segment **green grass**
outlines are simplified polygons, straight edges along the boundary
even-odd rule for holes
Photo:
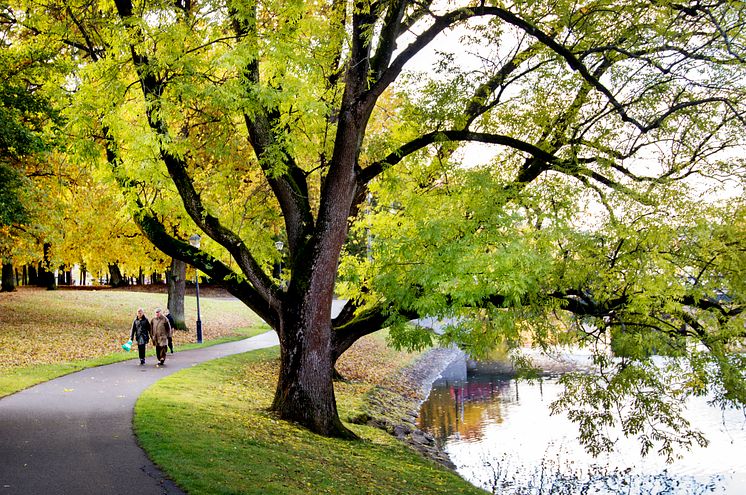
[[[136,350],[129,353],[121,351],[87,360],[79,360],[63,363],[30,365],[3,370],[0,376],[0,398],[40,383],[71,373],[85,369],[137,358]],[[212,346],[218,344],[240,340],[247,338],[269,331],[269,327],[264,325],[234,330],[235,335],[218,338],[201,344],[191,343],[176,347],[178,351]],[[153,346],[148,346],[147,356],[153,356],[155,352]]]
[[[161,380],[140,397],[135,408],[135,430],[141,444],[151,457],[182,489],[191,494],[304,494],[315,493],[338,494],[485,494],[451,472],[423,458],[386,433],[373,427],[347,424],[363,440],[349,441],[321,437],[295,425],[275,419],[267,410],[272,400],[276,381],[278,349],[274,348],[224,358],[182,371]],[[349,417],[373,384],[337,384],[336,391],[340,417]]]

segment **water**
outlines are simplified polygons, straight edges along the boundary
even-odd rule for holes
[[[432,434],[449,455],[465,479],[492,492],[508,495],[535,495],[567,493],[649,495],[653,494],[694,495],[707,493],[724,494],[746,494],[746,419],[742,411],[721,411],[709,407],[704,400],[691,400],[687,407],[687,417],[710,441],[709,447],[680,452],[683,457],[670,464],[653,452],[644,458],[639,454],[639,444],[633,439],[621,438],[614,453],[594,458],[586,453],[578,441],[578,427],[563,415],[550,416],[548,406],[563,390],[555,378],[545,378],[539,383],[518,382],[507,375],[491,372],[467,370],[466,362],[462,360],[451,365],[434,384],[428,399],[420,410],[419,427]]]

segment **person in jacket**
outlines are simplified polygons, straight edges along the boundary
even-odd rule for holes
[[[171,353],[174,354],[173,339],[173,331],[176,327],[175,326],[175,322],[173,317],[170,313],[170,311],[167,307],[164,311],[164,314],[168,321],[170,325],[171,331],[171,335],[168,339],[168,347]]]
[[[140,360],[140,365],[145,365],[145,358],[146,346],[149,340],[150,330],[150,324],[144,313],[144,309],[140,308],[137,311],[136,317],[133,322],[131,331],[130,340],[137,342],[138,352]]]
[[[168,341],[169,337],[172,337],[172,330],[168,320],[162,313],[160,308],[155,308],[155,317],[150,321],[151,331],[151,338],[156,348],[156,353],[158,361],[158,365],[163,366],[165,362],[166,355],[168,347]]]

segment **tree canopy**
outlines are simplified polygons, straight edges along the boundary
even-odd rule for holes
[[[742,407],[746,398],[740,349],[744,334],[744,162],[746,74],[743,2],[590,0],[586,2],[454,1],[167,1],[11,2],[15,25],[30,38],[52,44],[72,62],[65,84],[73,100],[67,112],[70,154],[97,164],[118,184],[140,229],[162,252],[198,267],[243,301],[280,334],[282,365],[273,410],[328,436],[349,434],[337,418],[332,379],[335,360],[360,337],[390,325],[393,344],[418,348],[437,339],[479,355],[497,343],[549,347],[560,344],[590,345],[602,374],[576,378],[561,406],[571,409],[591,450],[610,446],[591,426],[605,426],[618,410],[626,432],[667,453],[677,444],[702,440],[680,418],[676,404],[688,394],[711,394],[719,405]],[[427,315],[456,321],[440,337],[404,322]],[[331,319],[330,308],[335,291],[349,301],[339,316]],[[208,238],[198,250],[184,240],[194,231]],[[653,355],[670,356],[663,365]],[[281,262],[281,278],[272,271]]]

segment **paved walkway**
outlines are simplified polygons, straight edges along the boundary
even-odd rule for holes
[[[34,495],[183,494],[147,457],[137,443],[132,428],[134,404],[139,395],[160,378],[207,360],[279,344],[275,332],[270,332],[245,340],[196,350],[178,352],[168,355],[165,368],[155,368],[155,357],[149,357],[147,365],[140,367],[138,359],[85,370],[38,385],[0,400],[0,495],[13,494]]]

